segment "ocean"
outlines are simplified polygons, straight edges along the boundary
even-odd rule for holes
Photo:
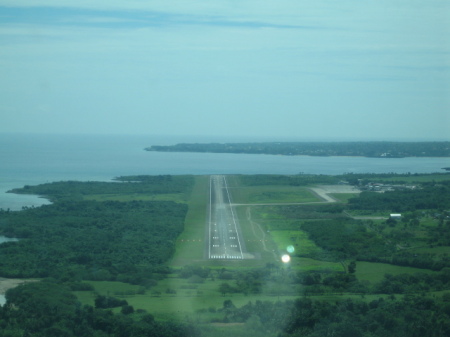
[[[143,148],[153,145],[169,145],[181,142],[216,142],[251,141],[239,139],[235,140],[194,137],[177,137],[122,135],[60,135],[0,134],[0,209],[20,210],[24,206],[38,206],[48,201],[35,196],[17,195],[5,192],[13,188],[55,181],[77,180],[82,181],[109,181],[116,176],[142,174],[156,175],[163,174],[193,174],[198,175],[221,174],[339,174],[351,172],[356,173],[423,173],[444,172],[441,168],[450,166],[450,158],[388,158],[283,156],[271,155],[149,152]]]

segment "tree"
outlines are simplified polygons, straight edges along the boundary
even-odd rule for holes
[[[220,284],[219,288],[219,292],[224,296],[228,293],[230,293],[234,292],[234,288],[227,283],[225,282],[224,282]]]
[[[356,269],[356,263],[355,261],[351,261],[348,266],[348,272],[352,274],[355,273]]]
[[[129,305],[124,305],[123,307],[122,305],[121,313],[125,315],[128,315],[134,313],[134,309],[133,306]]]
[[[231,309],[235,308],[235,306],[232,301],[228,299],[229,300],[225,300],[223,303],[223,308],[226,309]]]

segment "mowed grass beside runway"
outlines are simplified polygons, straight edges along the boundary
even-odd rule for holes
[[[301,203],[318,202],[322,201],[319,197],[310,190],[308,188],[295,186],[241,186],[234,188],[231,185],[230,191],[232,194],[234,203],[254,204],[279,203]],[[230,181],[234,181],[230,179]]]
[[[174,255],[168,266],[179,267],[195,262],[203,260],[204,256],[206,233],[207,218],[208,214],[209,194],[209,176],[196,176],[194,186],[188,202],[189,209],[186,217],[184,230],[177,239]]]
[[[238,207],[235,207],[235,213],[239,220],[244,244],[247,252],[253,256],[253,259],[249,260],[245,260],[247,264],[249,264],[254,267],[259,267],[264,266],[268,263],[276,262],[278,256],[277,247],[272,238],[265,228],[258,223],[252,220],[252,215],[253,207],[245,206]]]
[[[279,250],[283,252],[283,253],[287,252],[287,248],[291,246],[295,249],[294,253],[303,255],[308,254],[314,254],[318,253],[322,251],[313,241],[309,239],[308,234],[300,230],[292,231],[294,230],[278,230],[276,231],[271,231],[270,233],[273,239],[277,245]]]

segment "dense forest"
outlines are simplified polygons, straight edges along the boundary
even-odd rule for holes
[[[158,176],[123,176],[115,178],[116,183],[95,181],[91,182],[67,181],[47,183],[34,186],[25,185],[23,188],[18,188],[8,191],[9,193],[26,194],[32,194],[44,196],[48,198],[52,201],[60,201],[64,199],[71,200],[82,200],[84,196],[93,195],[106,195],[117,194],[124,195],[131,194],[154,195],[172,193],[184,193],[189,192],[193,184],[193,176],[182,176],[160,175]]]
[[[353,156],[376,157],[390,158],[409,157],[450,157],[450,142],[262,142],[260,143],[185,143],[168,146],[162,146],[156,145],[146,148],[147,151],[180,152],[197,152],[230,153],[266,154],[279,155],[297,155],[320,156]]]
[[[20,238],[18,242],[11,242],[0,245],[0,255],[9,257],[0,260],[0,277],[47,277],[64,278],[69,276],[76,279],[105,280],[117,280],[142,283],[151,281],[153,273],[163,269],[163,263],[172,255],[176,238],[182,232],[184,219],[187,209],[186,205],[172,202],[158,201],[147,202],[141,201],[122,202],[112,201],[103,202],[89,201],[63,201],[35,208],[29,208],[19,212],[0,211],[1,233],[6,236]]]
[[[0,260],[0,277],[51,277],[59,279],[90,280],[116,280],[144,285],[154,283],[154,279],[167,272],[164,263],[173,255],[175,238],[183,231],[187,205],[170,201],[145,201],[139,200],[109,201],[83,200],[89,196],[119,194],[124,195],[152,195],[164,193],[188,193],[193,185],[193,176],[132,176],[116,178],[121,182],[58,182],[15,189],[14,193],[28,193],[44,195],[54,202],[37,208],[26,208],[19,212],[0,210],[0,235],[18,238],[18,242],[11,242],[0,245],[0,255],[9,257]]]

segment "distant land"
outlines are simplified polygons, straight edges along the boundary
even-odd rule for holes
[[[247,143],[180,143],[175,145],[165,146],[154,145],[146,148],[147,151],[173,152],[196,152],[219,153],[234,153],[257,154],[283,155],[290,156],[296,155],[319,156],[355,156],[385,158],[420,157],[450,157],[450,141],[428,142],[394,142],[372,141],[370,142],[269,142]]]

